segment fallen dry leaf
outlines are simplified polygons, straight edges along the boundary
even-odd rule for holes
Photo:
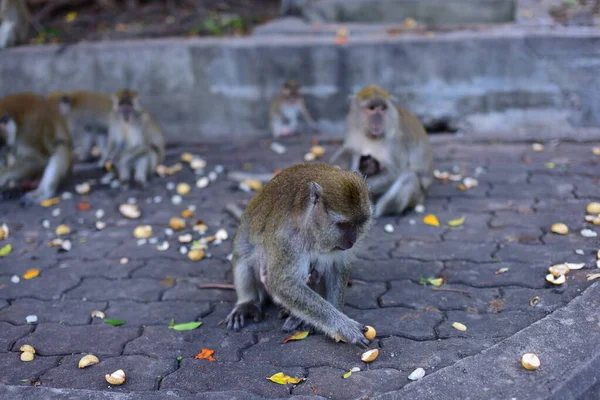
[[[4,257],[11,253],[12,249],[12,245],[10,244],[8,244],[0,248],[0,257]]]
[[[26,280],[35,278],[35,277],[39,276],[40,272],[39,270],[35,269],[28,269],[23,275],[23,279],[27,279]]]
[[[282,385],[285,385],[289,383],[292,384],[297,384],[307,379],[305,378],[294,378],[286,375],[285,376],[283,372],[279,372],[266,379]]]
[[[194,212],[188,209],[186,209],[181,212],[181,216],[184,218],[190,218],[194,216]]]
[[[91,207],[92,206],[88,203],[78,203],[77,208],[81,211],[89,211]]]
[[[42,207],[43,207],[47,208],[60,203],[61,199],[58,197],[54,197],[56,198],[52,198],[44,200],[40,203]]]
[[[216,361],[215,360],[214,357],[212,357],[215,351],[210,349],[204,348],[202,348],[201,352],[196,355],[195,358],[196,359],[206,359],[212,362]]]
[[[297,332],[295,333],[291,336],[283,340],[283,343],[287,343],[289,341],[300,340],[304,339],[309,335],[309,331],[300,331],[302,332]]]
[[[424,223],[431,226],[439,226],[440,224],[438,219],[435,215],[431,214],[425,216],[423,220]]]
[[[463,225],[463,224],[465,221],[466,218],[467,217],[463,216],[460,218],[448,221],[448,226],[453,227],[457,227]]]
[[[64,225],[59,225],[56,229],[55,233],[59,236],[66,235],[70,234],[71,230],[69,226],[62,224]]]

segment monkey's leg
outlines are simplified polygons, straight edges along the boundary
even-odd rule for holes
[[[50,158],[44,170],[42,178],[37,189],[26,194],[23,199],[26,202],[38,202],[50,198],[54,196],[62,180],[68,175],[71,163],[71,151],[67,148],[65,144],[59,144],[52,156]]]
[[[142,186],[144,186],[147,184],[149,168],[150,164],[150,154],[148,154],[138,158],[135,162],[134,169],[134,178],[135,182],[136,182]]]
[[[0,48],[5,48],[12,45],[16,43],[15,28],[14,30],[15,24],[11,21],[3,21],[0,25]]]
[[[83,135],[81,148],[81,152],[80,156],[81,160],[86,161],[91,158],[91,150],[93,146],[94,138],[94,134],[92,130],[88,127],[86,127]]]
[[[413,171],[402,173],[400,176],[378,200],[375,205],[374,212],[374,217],[379,217],[388,213],[392,213],[401,214],[406,208],[410,204],[414,202],[413,199],[422,198],[423,194],[421,188],[419,178]]]
[[[257,323],[263,319],[263,313],[261,307],[261,297],[257,287],[258,284],[254,269],[247,259],[236,263],[233,270],[235,287],[237,296],[237,302],[233,309],[226,318],[227,328],[237,331],[245,325],[245,317],[252,316]]]
[[[134,170],[136,160],[145,154],[149,151],[148,147],[145,145],[138,145],[124,151],[118,161],[117,167],[119,175],[119,179],[123,182],[128,182],[131,178],[131,172],[133,168]]]
[[[45,161],[41,156],[31,156],[17,159],[16,162],[10,166],[0,169],[0,189],[6,188],[10,182],[17,182],[25,179],[29,179],[41,174],[44,169]]]
[[[292,315],[309,324],[333,338],[343,338],[346,342],[366,347],[370,342],[363,336],[364,326],[348,317],[301,281],[292,277],[282,277],[277,279],[278,285],[267,285],[274,300],[289,310]],[[287,266],[288,269],[293,267]],[[286,268],[282,266],[281,269]]]

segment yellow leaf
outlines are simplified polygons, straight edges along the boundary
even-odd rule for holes
[[[70,23],[71,22],[75,20],[77,16],[77,12],[70,12],[66,14],[65,18],[66,22]]]
[[[44,200],[41,202],[41,206],[46,208],[57,204],[60,203],[60,198],[58,197],[54,197],[56,198],[52,198]]]
[[[451,220],[448,222],[448,226],[455,227],[461,226],[465,221],[466,217],[465,216],[461,216],[463,217],[457,219]]]
[[[438,287],[442,285],[443,283],[443,278],[438,278],[432,279],[434,278],[429,278],[428,281],[431,285]]]
[[[289,383],[293,384],[297,384],[307,379],[305,378],[294,378],[286,375],[285,376],[283,372],[280,372],[275,374],[268,378],[267,379],[272,381],[273,382],[283,385],[285,385]]]
[[[556,165],[554,164],[556,163],[551,162],[547,162],[543,165],[547,166],[545,167],[549,169],[554,169]]]
[[[32,279],[38,276],[39,276],[40,271],[36,269],[30,269],[26,271],[23,276],[23,279]]]
[[[6,256],[11,253],[12,249],[12,245],[10,244],[8,244],[1,248],[0,249],[0,257],[2,257]]]
[[[352,370],[347,371],[349,372],[344,373],[342,377],[345,379],[349,378],[352,374]]]
[[[296,340],[300,340],[304,339],[309,335],[309,331],[300,331],[302,332],[297,332],[292,335],[284,340],[283,343],[287,343],[289,341]]]
[[[439,226],[440,224],[438,219],[435,215],[431,214],[430,214],[426,216],[425,216],[423,220],[424,223],[428,225],[435,226]]]

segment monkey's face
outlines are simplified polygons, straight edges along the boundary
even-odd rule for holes
[[[72,106],[72,102],[70,97],[65,95],[61,97],[59,104],[59,111],[61,115],[66,116],[70,113]]]
[[[282,94],[286,100],[296,100],[299,96],[299,86],[297,82],[292,80],[290,80],[285,83],[282,89]]]
[[[17,127],[14,119],[7,113],[0,116],[0,149],[8,146],[9,147],[13,146],[16,140]]]
[[[120,116],[125,122],[130,123],[137,121],[141,115],[139,104],[136,99],[126,98],[121,98],[118,104],[118,112]]]
[[[389,109],[390,107],[387,101],[381,98],[377,97],[360,104],[361,124],[364,129],[365,135],[372,139],[380,139],[384,138],[387,126],[389,126],[391,117],[389,114]]]

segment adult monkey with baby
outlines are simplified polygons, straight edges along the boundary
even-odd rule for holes
[[[369,342],[364,335],[365,327],[343,314],[342,309],[355,244],[363,239],[370,227],[372,210],[367,185],[359,174],[319,163],[295,165],[277,174],[252,200],[244,212],[234,241],[233,262],[234,283],[237,295],[237,304],[225,320],[229,329],[239,330],[243,326],[247,317],[262,320],[262,307],[268,295],[291,315],[284,324],[284,330],[293,330],[303,323],[309,324],[333,338],[366,347]]]
[[[15,187],[19,188],[27,185],[28,181],[41,178],[38,188],[25,194],[24,200],[30,202],[38,202],[54,196],[59,185],[68,175],[72,166],[72,147],[71,140],[65,120],[54,105],[44,97],[29,93],[20,93],[11,95],[0,99],[0,158],[8,158],[1,155],[9,155],[15,160],[6,163],[0,170],[0,191],[5,192]]]
[[[120,180],[125,183],[129,182],[133,173],[133,177],[136,183],[145,186],[150,176],[155,172],[156,168],[164,159],[165,145],[164,138],[161,128],[146,109],[141,105],[138,92],[128,89],[124,89],[117,92],[112,96],[113,102],[113,109],[110,120],[107,154],[101,161],[102,166],[109,160],[116,168]]]
[[[53,92],[48,95],[49,99],[58,105],[60,111],[67,121],[71,134],[77,146],[80,145],[81,153],[78,155],[84,160],[89,160],[91,155],[91,151],[94,144],[99,148],[102,158],[106,157],[108,129],[113,106],[111,96],[105,93],[89,91],[76,90],[74,91],[59,91]],[[78,132],[83,128],[83,133]]]
[[[31,17],[24,0],[0,0],[0,49],[21,44],[26,43],[28,39],[30,29]]]
[[[376,85],[370,85],[359,91],[353,98],[347,120],[347,131],[343,146],[332,157],[330,162],[352,170],[364,173],[371,192],[375,198],[374,216],[379,217],[388,214],[400,214],[408,207],[414,207],[424,200],[425,194],[433,179],[433,155],[425,129],[417,118],[407,110],[394,104],[388,92]]]

